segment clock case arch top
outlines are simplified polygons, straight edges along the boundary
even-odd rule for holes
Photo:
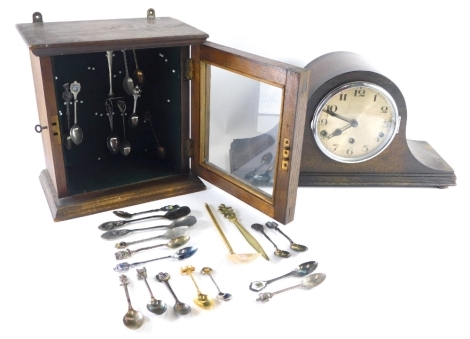
[[[363,56],[350,52],[333,52],[316,58],[304,67],[310,71],[308,100],[299,179],[299,186],[408,186],[441,187],[456,185],[456,177],[453,170],[427,142],[410,140],[406,139],[406,130],[407,112],[405,100],[399,88],[389,79],[375,69]],[[356,163],[340,163],[326,156],[317,145],[311,129],[311,124],[315,110],[323,98],[334,89],[344,84],[356,81],[363,81],[375,84],[385,89],[395,100],[401,120],[397,135],[386,149],[377,156],[367,161]]]

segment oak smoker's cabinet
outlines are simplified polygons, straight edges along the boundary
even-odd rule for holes
[[[17,24],[17,29],[29,47],[39,115],[37,131],[41,132],[47,168],[40,173],[40,180],[54,220],[58,221],[202,190],[206,188],[199,176],[282,223],[291,222],[294,216],[308,88],[309,70],[270,60],[208,42],[206,33],[170,17],[155,17],[153,9],[148,9],[147,18],[45,23],[40,13],[33,13],[33,23]]]

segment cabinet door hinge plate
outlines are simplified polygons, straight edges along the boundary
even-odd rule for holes
[[[193,80],[194,74],[194,60],[190,58],[185,60],[184,69],[184,80],[189,81],[189,80]]]

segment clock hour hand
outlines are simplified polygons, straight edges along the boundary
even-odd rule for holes
[[[349,119],[331,111],[332,110],[323,109],[324,112],[332,116],[347,122],[351,124],[353,127],[357,127],[357,121],[353,119]],[[354,126],[354,122],[356,125],[356,126]]]
[[[332,133],[325,137],[328,139],[332,138],[333,137],[341,135],[344,131],[351,127],[357,127],[358,125],[357,121],[354,118],[353,120],[352,118],[351,123],[347,124],[347,125],[340,129],[338,128],[332,132]]]

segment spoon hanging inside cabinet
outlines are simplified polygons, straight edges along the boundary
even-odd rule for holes
[[[120,142],[119,137],[113,133],[113,119],[114,113],[112,105],[112,101],[109,99],[107,99],[105,104],[108,117],[110,126],[111,132],[107,139],[107,146],[109,150],[112,154],[116,154],[119,152]]]
[[[112,65],[113,51],[106,51],[107,59],[108,63],[109,79],[109,85],[110,89],[109,90],[108,97],[114,97],[115,95],[112,88]]]
[[[140,97],[141,91],[140,87],[136,85],[133,90],[131,94],[133,95],[134,99],[134,103],[132,115],[131,113],[128,120],[129,125],[133,128],[137,127],[139,120],[139,118],[137,114],[136,115],[137,99]]]
[[[133,74],[133,78],[135,83],[141,88],[144,86],[145,82],[145,77],[143,71],[139,68],[135,49],[133,51],[136,68]]]
[[[66,149],[71,150],[72,148],[73,142],[70,135],[70,107],[69,109],[70,102],[73,97],[72,93],[70,91],[69,86],[70,88],[69,83],[63,84],[64,90],[62,94],[62,98],[65,102],[66,107],[67,123],[67,131],[64,136],[63,141],[63,143]]]
[[[161,145],[158,139],[153,125],[152,118],[153,118],[152,114],[148,111],[146,112],[145,113],[145,121],[147,121],[150,125],[152,132],[156,141],[157,148],[156,149],[158,158],[160,159],[164,159],[166,156],[166,152],[164,147],[162,146]]]
[[[70,129],[70,135],[73,142],[77,145],[78,145],[82,142],[83,138],[83,133],[82,129],[78,126],[77,121],[77,96],[81,89],[81,84],[76,81],[74,81],[70,86],[70,90],[73,95],[74,99],[74,124]]]
[[[125,71],[126,73],[125,77],[123,80],[123,86],[127,94],[132,95],[133,95],[134,86],[134,82],[132,78],[129,75],[127,61],[126,55],[126,51],[124,50],[122,50],[122,51],[124,58]]]
[[[129,155],[131,151],[131,147],[130,142],[126,140],[125,119],[125,115],[126,106],[124,101],[120,100],[116,102],[121,112],[122,119],[123,123],[123,141],[120,145],[119,148],[121,154],[125,156]]]

